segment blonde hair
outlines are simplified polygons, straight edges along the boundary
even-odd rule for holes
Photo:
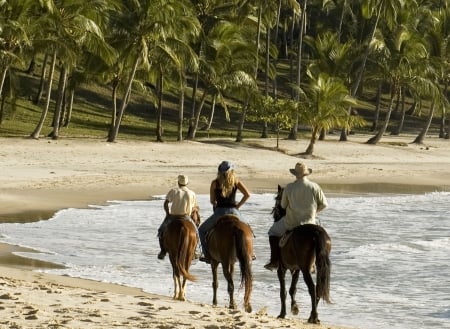
[[[235,171],[231,169],[223,173],[219,172],[217,176],[218,188],[221,189],[221,193],[222,197],[226,197],[230,195],[238,181],[238,180],[234,172]]]

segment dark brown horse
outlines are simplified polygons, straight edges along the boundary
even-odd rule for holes
[[[239,220],[238,217],[231,215],[224,215],[218,220],[216,225],[207,236],[208,249],[211,260],[211,266],[213,277],[213,305],[217,305],[217,292],[218,284],[217,271],[219,263],[222,263],[223,272],[228,284],[229,304],[229,308],[233,309],[237,308],[234,299],[234,284],[233,280],[234,266],[237,259],[240,265],[241,279],[241,288],[245,287],[244,298],[244,309],[248,312],[252,311],[250,300],[252,289],[252,277],[251,264],[253,252],[253,233],[249,225]]]
[[[167,250],[172,267],[174,284],[174,294],[173,298],[183,301],[185,300],[185,286],[187,280],[195,281],[195,277],[189,273],[190,266],[195,254],[195,251],[198,240],[197,235],[196,228],[192,222],[183,218],[178,218],[171,221],[164,232],[163,239],[164,249]],[[200,219],[198,211],[194,211],[191,217],[197,226],[200,224]]]
[[[304,224],[287,233],[281,240],[280,247],[280,261],[277,273],[280,284],[281,312],[278,317],[283,319],[286,315],[286,299],[285,276],[287,270],[291,271],[291,285],[289,291],[291,298],[291,311],[294,315],[298,315],[299,309],[295,300],[296,286],[299,278],[300,270],[307,286],[311,299],[312,307],[308,323],[320,323],[318,316],[317,307],[318,303],[321,298],[328,303],[330,303],[329,293],[331,264],[329,257],[331,249],[331,240],[326,231],[321,226],[312,224]],[[274,221],[277,221],[285,215],[285,211],[281,206],[281,197],[284,189],[278,186],[278,192],[273,210]],[[311,270],[315,265],[316,270],[316,285],[311,275]]]

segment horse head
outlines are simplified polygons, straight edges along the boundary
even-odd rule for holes
[[[197,227],[199,226],[201,222],[200,213],[198,208],[194,208],[192,211],[191,216],[190,216],[193,221]]]
[[[275,222],[281,219],[286,213],[286,211],[283,207],[282,209],[281,202],[282,196],[284,189],[279,184],[277,193],[275,197],[275,204],[272,210],[273,217]]]

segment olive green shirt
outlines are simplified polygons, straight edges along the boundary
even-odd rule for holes
[[[326,198],[322,190],[318,184],[311,181],[305,176],[291,183],[287,184],[282,195],[281,206],[286,209],[285,224],[288,231],[300,225],[309,223],[313,224],[317,224],[316,217],[317,213],[328,206]]]

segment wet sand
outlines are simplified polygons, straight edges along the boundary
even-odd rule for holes
[[[427,138],[424,145],[410,144],[414,136],[388,137],[378,146],[364,144],[369,136],[352,136],[349,142],[338,142],[335,136],[330,136],[330,140],[317,143],[314,157],[305,159],[298,153],[306,149],[307,141],[280,141],[280,150],[274,151],[275,139],[259,139],[240,144],[227,140],[212,140],[192,142],[164,143],[121,141],[112,144],[99,140],[35,140],[12,138],[0,139],[0,157],[2,165],[0,176],[0,222],[26,222],[47,219],[60,209],[104,204],[114,200],[147,200],[156,195],[162,195],[175,185],[177,174],[189,175],[191,189],[200,194],[208,194],[210,181],[215,177],[217,165],[224,159],[234,161],[239,176],[253,193],[275,193],[278,184],[283,185],[293,180],[288,170],[298,161],[304,161],[314,170],[311,179],[321,184],[326,194],[353,195],[372,193],[422,193],[436,191],[450,191],[450,141],[434,138]],[[39,269],[57,265],[25,258],[15,255],[23,247],[0,244],[0,311],[2,315],[0,327],[11,328],[135,328],[139,327],[160,328],[303,328],[343,328],[329,324],[314,326],[305,324],[305,320],[294,316],[286,320],[280,320],[258,311],[251,314],[189,302],[172,301],[171,297],[146,294],[137,289],[92,281],[40,273]]]

